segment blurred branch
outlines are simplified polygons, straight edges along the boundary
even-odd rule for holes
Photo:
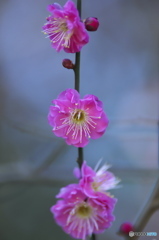
[[[159,209],[159,176],[155,184],[151,194],[150,195],[148,199],[143,207],[139,213],[135,221],[134,228],[135,226],[135,231],[141,232],[144,228],[148,222],[153,213],[157,210],[155,209]],[[137,237],[136,239],[138,239]]]
[[[28,179],[22,178],[24,179],[7,180],[3,181],[5,182],[0,182],[0,186],[1,188],[3,187],[12,186],[13,184],[14,188],[14,192],[10,193],[9,194],[0,196],[0,204],[7,203],[14,200],[15,199],[20,198],[18,197],[24,194],[25,194],[28,189],[27,187],[29,186],[29,190],[31,186],[39,185],[40,187],[41,185],[53,187],[56,183],[57,184],[54,180],[48,179],[42,179],[36,178],[30,179],[32,178],[26,178]],[[15,189],[15,184],[17,188],[18,186],[17,192]],[[19,188],[20,186],[20,190]],[[2,189],[1,190],[2,192]]]
[[[26,122],[24,126],[24,121],[20,122],[14,122],[13,119],[4,118],[3,121],[11,127],[20,131],[20,132],[24,132],[29,134],[34,135],[48,139],[52,139],[52,136],[47,135],[46,132],[41,129],[40,132],[36,127],[32,125],[33,122],[30,123],[27,127]],[[111,125],[112,124],[147,124],[152,125],[157,124],[158,126],[158,119],[156,118],[149,117],[143,116],[139,116],[141,117],[127,118],[110,118]]]
[[[7,185],[41,185],[39,186],[44,185],[45,187],[45,185],[53,187],[54,186],[61,185],[59,181],[60,180],[56,181],[55,179],[50,179],[38,177],[34,178],[36,177],[32,178],[31,177],[29,178],[24,178],[14,179],[10,179],[3,181],[0,182],[0,186]]]
[[[48,158],[46,158],[44,162],[34,171],[33,171],[32,175],[34,175],[34,176],[39,174],[43,172],[45,170],[55,161],[57,157],[61,154],[67,149],[67,144],[66,146],[65,142],[62,142],[59,147],[55,150],[53,150],[53,151]]]
[[[158,120],[157,127],[158,141],[158,169],[159,167],[159,118]]]
[[[66,150],[66,144],[62,143],[57,149],[53,151],[53,156],[52,154],[47,158],[45,160],[36,170],[31,173],[30,177],[25,179],[25,178],[9,180],[10,179],[3,181],[5,182],[0,182],[0,186],[2,187],[4,185],[12,185],[12,184],[17,185],[22,185],[22,189],[18,190],[18,192],[13,193],[6,196],[3,196],[3,198],[0,198],[0,204],[5,203],[18,197],[26,192],[26,187],[25,189],[24,185],[32,185],[30,186],[37,185],[49,185],[54,186],[52,185],[56,184],[55,180],[47,179],[35,178],[36,176],[45,171],[60,154],[63,153],[64,150]]]
[[[7,197],[6,195],[0,196],[0,204],[4,204],[3,203],[5,204],[9,202],[14,200],[15,199],[20,198],[18,197],[24,194],[25,194],[26,190],[29,190],[27,189],[26,189],[23,185],[21,189],[18,188],[18,191],[15,191],[12,193],[7,194]],[[3,187],[2,184],[1,187]]]
[[[135,232],[142,232],[144,228],[155,211],[159,209],[159,176],[158,178],[149,197],[145,204],[142,208],[140,212],[138,214],[135,221],[134,222],[134,226]],[[132,237],[127,236],[123,236],[128,240],[132,240]],[[133,240],[137,240],[140,236],[133,236]]]
[[[140,124],[144,124],[142,123],[153,125],[157,124],[158,122],[157,118],[150,118],[142,116],[138,117],[130,118],[111,118],[110,117],[111,123],[126,124],[124,123],[133,124],[138,124],[136,123]]]
[[[40,138],[44,138],[52,140],[50,139],[54,138],[50,135],[50,136],[46,134],[45,133],[47,132],[40,129],[40,132],[38,128],[37,130],[36,127],[31,123],[27,127],[26,123],[27,125],[26,121],[24,125],[24,121],[22,122],[14,122],[13,120],[5,118],[6,119],[3,119],[6,125],[7,124],[14,129],[16,129],[20,131],[21,132],[29,134],[35,136],[35,135],[39,137]]]

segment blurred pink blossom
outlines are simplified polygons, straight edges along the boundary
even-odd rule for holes
[[[80,99],[80,95],[76,90],[72,89],[68,89],[62,92],[58,97],[58,98],[52,101],[55,105],[50,107],[48,118],[49,124],[53,127],[53,131],[56,136],[64,138],[68,145],[73,145],[77,147],[83,147],[87,145],[89,141],[88,138],[97,139],[103,135],[108,125],[108,120],[106,115],[103,110],[103,105],[101,101],[97,97],[93,95],[87,95],[82,99]]]
[[[120,233],[128,235],[128,234],[130,231],[134,231],[134,227],[131,222],[124,222],[120,227],[120,231],[119,229]]]
[[[84,192],[88,197],[97,198],[99,194],[100,193],[109,194],[105,192],[116,187],[120,180],[115,177],[114,174],[106,170],[110,167],[107,165],[103,165],[97,172],[95,171],[84,162],[81,169],[81,176],[80,185]]]
[[[64,6],[65,7],[61,7],[59,4],[55,3],[51,5],[48,6],[48,11],[51,12],[51,16],[47,17],[47,23],[43,26],[43,30],[44,34],[48,34],[49,39],[50,37],[52,47],[55,48],[58,52],[62,50],[63,48],[65,52],[71,53],[75,53],[80,51],[83,46],[89,42],[89,36],[85,28],[84,24],[80,19],[78,11],[73,1],[68,0]]]
[[[93,233],[98,234],[96,233],[101,233],[106,229],[110,227],[115,218],[112,214],[116,201],[117,200],[106,195],[102,195],[97,198],[89,198],[84,194],[82,190],[78,184],[71,184],[61,189],[60,193],[56,196],[63,199],[60,200],[50,209],[54,216],[56,223],[61,226],[66,233],[70,234],[73,238],[85,240],[88,235],[90,236]]]

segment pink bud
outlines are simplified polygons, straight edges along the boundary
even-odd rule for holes
[[[132,223],[128,222],[123,223],[120,227],[120,232],[122,232],[122,233],[127,235],[130,231],[134,231],[134,227],[133,227]]]
[[[74,65],[70,59],[63,59],[62,65],[64,65],[62,66],[68,69],[73,69],[74,67]]]
[[[89,17],[84,21],[85,27],[88,31],[96,31],[97,30],[99,26],[99,22],[97,18],[93,17]]]

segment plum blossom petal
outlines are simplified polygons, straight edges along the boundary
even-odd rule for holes
[[[103,105],[101,101],[97,97],[93,95],[87,95],[82,99],[80,99],[80,95],[76,90],[72,89],[67,89],[60,94],[57,99],[52,101],[55,106],[51,106],[49,111],[48,118],[49,124],[53,127],[53,131],[56,136],[64,138],[68,145],[73,145],[77,147],[83,147],[87,145],[89,141],[89,138],[96,139],[103,135],[108,125],[108,119],[103,109]]]
[[[62,11],[62,8],[60,4],[56,3],[48,5],[47,9],[48,11],[53,13],[55,9],[59,9],[60,10],[61,9]]]
[[[75,178],[80,179],[81,177],[81,172],[79,168],[80,167],[75,167],[73,171],[73,176],[74,174]]]
[[[56,49],[57,52],[63,50],[66,52],[71,53],[75,53],[80,51],[83,46],[89,42],[89,36],[85,28],[85,27],[84,23],[80,19],[78,11],[75,5],[75,3],[70,0],[68,0],[64,6],[65,7],[61,7],[59,4],[55,3],[51,5],[49,5],[47,9],[50,13],[51,11],[51,16],[47,17],[47,22],[43,27],[43,33],[48,35],[49,36],[46,36],[50,38],[52,47]]]

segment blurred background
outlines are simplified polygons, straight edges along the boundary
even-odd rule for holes
[[[38,0],[0,0],[0,29],[1,33],[0,44],[0,175],[0,240],[52,240],[71,239],[55,223],[49,209],[56,201],[55,196],[61,187],[76,181],[73,176],[72,171],[76,164],[77,148],[66,145],[64,141],[54,136],[47,121],[47,115],[51,102],[63,90],[74,87],[74,76],[72,71],[63,68],[61,63],[64,58],[69,58],[74,62],[74,54],[68,54],[64,52],[58,53],[51,47],[50,42],[41,32],[45,19],[49,14],[46,9],[47,5],[54,2]],[[122,180],[122,188],[111,191],[118,199],[115,211],[116,220],[111,228],[98,236],[98,240],[110,239],[108,240],[123,239],[116,234],[122,222],[134,220],[150,193],[158,174],[158,147],[159,89],[159,1],[139,0],[130,1],[124,0],[89,0],[83,1],[82,17],[95,16],[100,20],[100,26],[98,31],[90,34],[90,42],[82,49],[81,58],[81,96],[88,94],[93,94],[99,97],[104,103],[104,108],[111,122],[105,135],[99,139],[90,141],[84,150],[84,157],[90,166],[94,167],[101,156],[105,162],[113,166],[111,170]],[[159,213],[156,211],[144,231],[149,231],[157,232],[158,226]],[[58,0],[59,4],[64,5],[65,0]]]

